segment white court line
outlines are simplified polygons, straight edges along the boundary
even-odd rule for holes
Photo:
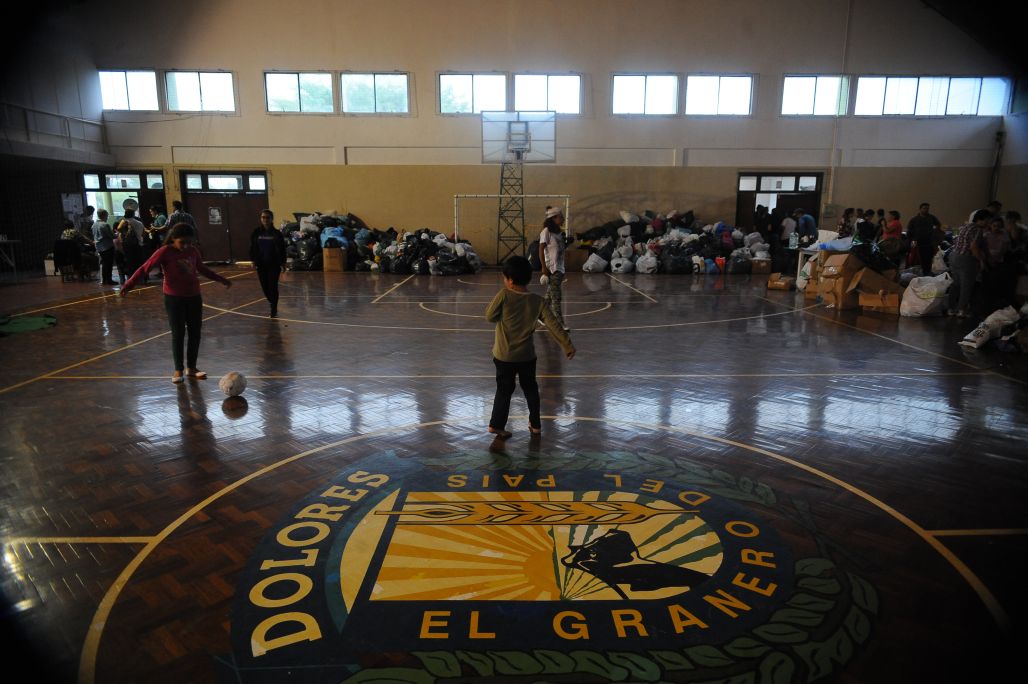
[[[374,304],[378,303],[381,299],[387,296],[395,290],[413,278],[415,274],[411,274],[405,279],[391,288],[370,303]]]
[[[613,280],[641,295],[647,298],[650,302],[657,303],[657,300],[651,297],[645,293],[637,289],[632,286],[608,273],[607,275]]]

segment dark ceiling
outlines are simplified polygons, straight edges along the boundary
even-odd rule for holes
[[[935,11],[963,31],[972,39],[987,50],[1007,63],[1013,75],[1019,77],[1028,76],[1028,45],[1025,41],[1023,15],[1028,6],[1024,1],[998,0],[921,0],[926,6]],[[933,49],[946,50],[946,44],[940,44]]]

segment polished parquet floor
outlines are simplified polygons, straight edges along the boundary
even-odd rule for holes
[[[569,362],[544,332],[536,337],[544,418],[542,436],[530,438],[521,392],[515,394],[510,441],[494,441],[484,432],[493,397],[492,330],[480,314],[501,283],[495,270],[458,278],[337,273],[284,274],[279,319],[270,319],[254,273],[226,268],[235,286],[204,285],[206,311],[200,365],[212,378],[173,386],[168,336],[159,287],[116,298],[96,285],[37,278],[0,288],[0,313],[57,316],[56,327],[0,338],[4,642],[9,674],[29,665],[32,681],[101,682],[807,682],[1009,681],[1003,668],[1022,662],[1028,594],[1025,578],[1028,511],[1028,367],[1022,357],[958,348],[968,322],[832,311],[793,292],[766,291],[762,277],[568,275],[564,306],[579,355]],[[224,400],[217,378],[233,370],[250,382],[242,399]]]

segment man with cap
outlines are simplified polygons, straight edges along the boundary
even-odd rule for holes
[[[564,254],[566,245],[561,230],[566,220],[560,207],[547,206],[545,215],[544,226],[539,238],[539,258],[542,272],[540,283],[548,286],[545,302],[549,306],[557,321],[564,330],[568,330],[562,316],[562,284],[565,274]]]

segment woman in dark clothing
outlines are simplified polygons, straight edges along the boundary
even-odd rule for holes
[[[278,282],[280,274],[286,264],[286,244],[281,232],[273,226],[273,212],[269,209],[264,209],[260,215],[260,226],[255,229],[251,236],[250,257],[256,269],[263,292],[270,304],[270,317],[277,317],[277,306],[279,297],[278,288]]]

